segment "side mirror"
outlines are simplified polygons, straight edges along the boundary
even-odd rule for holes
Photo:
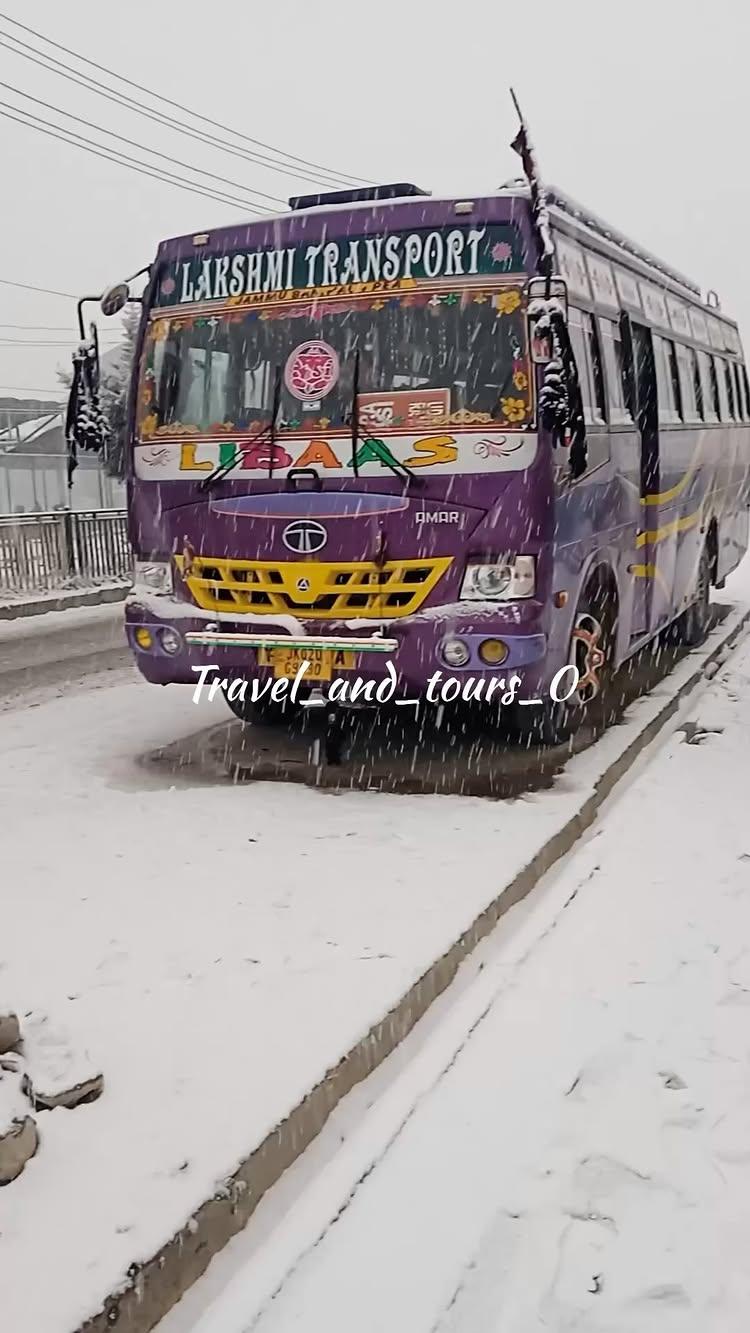
[[[106,289],[100,299],[100,306],[102,313],[106,316],[112,316],[120,312],[130,299],[130,290],[127,282],[122,282]]]
[[[546,365],[554,358],[554,340],[552,334],[552,324],[550,316],[554,313],[561,315],[563,321],[567,321],[568,298],[566,282],[562,277],[535,277],[529,280],[526,291],[527,299],[527,312],[529,331],[529,343],[532,361],[536,364]]]

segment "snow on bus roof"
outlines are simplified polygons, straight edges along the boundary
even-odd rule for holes
[[[474,193],[469,192],[434,195],[426,193],[401,195],[389,198],[323,203],[299,210],[287,210],[258,219],[246,219],[203,233],[187,233],[161,242],[159,250],[176,242],[192,240],[200,234],[217,238],[242,226],[260,226],[300,217],[308,219],[345,212],[412,206],[421,202],[427,207],[437,204],[456,204],[471,202],[476,205],[500,198],[520,199],[528,205],[531,195],[527,182],[521,178],[508,181],[490,192]],[[633,241],[555,186],[548,186],[547,191],[548,204],[554,216],[565,218],[589,238],[612,247],[680,288],[683,296],[698,304],[715,318],[737,329],[737,322],[706,302],[698,285]]]

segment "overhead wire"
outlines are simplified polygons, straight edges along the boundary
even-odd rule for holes
[[[69,332],[69,326],[49,326],[30,324],[0,323],[0,329],[10,329],[64,333]]]
[[[53,295],[74,300],[78,299],[76,295],[71,293],[55,290],[3,278],[0,277],[0,284],[26,290]]]
[[[194,173],[203,175],[239,190],[277,204],[285,204],[284,200],[279,197],[248,187],[241,183],[193,165],[101,126],[96,126],[99,132],[125,143],[130,146],[151,154]],[[84,118],[73,114],[54,104],[32,95],[15,86],[0,80],[0,87],[12,92],[25,99],[85,126],[91,128],[90,122]],[[29,115],[34,113],[25,112],[23,108],[13,108]],[[3,102],[0,105],[6,106],[13,105]]]
[[[74,70],[69,65],[17,38],[10,33],[0,30],[0,45],[19,56],[122,107],[170,129],[180,132],[197,141],[241,159],[262,165],[277,173],[321,185],[325,188],[342,188],[342,182],[329,179],[321,179],[321,175],[283,164],[278,161],[228,143],[213,135],[187,126],[175,118],[153,108],[147,109],[128,95],[111,88],[81,71]]]
[[[325,167],[308,159],[303,158],[248,135],[151,89],[61,44],[32,28],[1,12],[0,18],[82,63],[86,64],[151,97],[225,132],[295,163],[309,167],[329,177],[338,177],[344,185],[356,183],[365,185],[373,183],[354,175]]]
[[[248,202],[200,188],[197,182],[190,184],[170,173],[141,162],[119,151],[99,144],[61,126],[49,128],[53,123],[15,106],[14,109],[21,114],[13,115],[7,110],[0,110],[0,116],[69,144],[89,153],[161,182],[217,202],[244,209],[254,216],[262,216],[270,210],[261,210],[258,205],[248,208]],[[0,101],[0,108],[12,105]],[[33,121],[41,122],[34,125]]]

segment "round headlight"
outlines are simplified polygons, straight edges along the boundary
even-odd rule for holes
[[[443,659],[449,666],[456,667],[463,667],[469,661],[470,655],[470,651],[468,646],[464,641],[457,638],[446,639],[441,646],[441,652]]]
[[[511,568],[507,565],[496,565],[475,566],[473,570],[473,579],[476,590],[483,596],[490,599],[500,596],[509,586],[511,579]]]
[[[175,655],[180,652],[182,645],[181,637],[172,627],[165,627],[160,630],[160,643],[163,650],[170,655]]]

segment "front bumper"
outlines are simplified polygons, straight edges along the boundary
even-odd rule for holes
[[[539,626],[540,604],[503,604],[478,612],[468,603],[430,610],[428,615],[401,618],[381,627],[371,621],[340,623],[301,622],[270,617],[213,617],[171,597],[150,595],[145,598],[134,596],[126,604],[126,633],[140,671],[151,683],[196,683],[198,670],[207,665],[216,666],[219,677],[267,677],[270,668],[257,666],[257,648],[282,645],[354,650],[358,655],[357,675],[377,681],[387,674],[386,663],[391,662],[404,695],[420,693],[437,670],[445,677],[522,677],[521,697],[535,696],[543,686],[548,638]],[[469,659],[463,667],[447,665],[440,648],[447,638],[461,638],[469,649]],[[488,638],[501,639],[509,651],[501,664],[490,668],[479,657],[479,646]],[[168,629],[179,636],[178,651],[168,652],[161,644],[161,631]],[[145,627],[151,631],[152,646],[143,649],[137,641],[136,630]]]

